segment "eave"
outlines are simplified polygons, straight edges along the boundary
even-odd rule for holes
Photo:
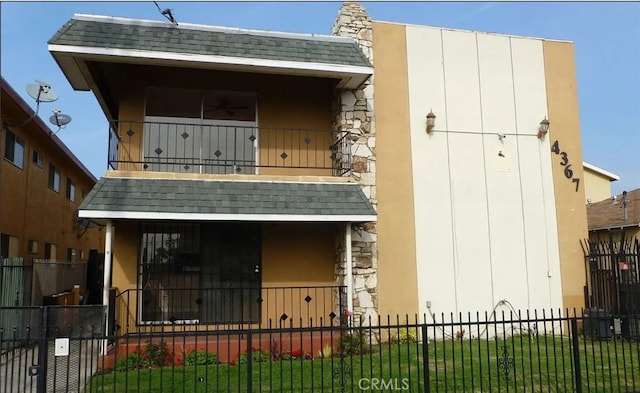
[[[373,73],[373,67],[367,67],[336,64],[303,62],[249,58],[194,54],[127,49],[49,44],[48,48],[74,89],[87,91],[91,89],[91,82],[83,72],[83,68],[86,61],[149,65],[229,71],[270,74],[291,75],[330,78],[339,80],[337,88],[355,89],[367,80]]]

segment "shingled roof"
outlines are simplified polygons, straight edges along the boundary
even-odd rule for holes
[[[374,221],[377,214],[357,183],[307,183],[285,182],[201,180],[125,178],[117,178],[105,177],[100,180],[87,196],[79,208],[79,216],[83,218],[104,219],[160,219],[215,220],[280,221],[310,221],[355,222]]]
[[[626,207],[627,217],[626,221],[623,202],[623,195],[618,195],[614,201],[608,199],[587,205],[588,229],[593,230],[606,229],[640,225],[640,188],[627,192],[626,199]]]
[[[371,65],[354,40],[344,37],[304,34],[283,33],[187,24],[175,25],[165,22],[86,15],[75,15],[49,40],[49,44],[85,47],[138,50],[260,59],[370,67]]]

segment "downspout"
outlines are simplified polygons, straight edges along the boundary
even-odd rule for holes
[[[349,327],[353,327],[353,300],[354,296],[353,289],[353,275],[352,246],[352,241],[351,224],[349,221],[346,225],[345,243],[346,273],[347,306],[347,319]]]
[[[106,224],[104,264],[103,281],[103,305],[105,306],[106,314],[105,332],[108,337],[109,334],[109,296],[111,277],[112,251],[113,231],[113,225],[110,219]],[[103,344],[103,355],[106,355],[107,351],[107,341],[105,340]]]

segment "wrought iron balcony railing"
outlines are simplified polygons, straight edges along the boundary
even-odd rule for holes
[[[342,176],[351,172],[351,142],[349,132],[324,130],[233,126],[206,124],[112,121],[110,125],[108,163],[111,169],[141,171],[220,174],[324,175]]]
[[[160,325],[220,325],[218,326],[245,324],[261,326],[310,326],[321,323],[326,324],[341,323],[346,303],[345,286],[286,287],[262,287],[258,286],[246,287],[190,288],[163,288],[159,286],[150,286],[143,289],[129,289],[117,294],[115,302],[116,309],[114,326],[118,325],[123,333]]]

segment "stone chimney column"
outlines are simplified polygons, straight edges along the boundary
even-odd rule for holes
[[[351,175],[358,181],[364,193],[376,210],[377,208],[376,190],[375,125],[373,94],[373,75],[357,89],[336,89],[333,105],[334,111],[334,129],[339,132],[350,132],[354,139],[351,143],[352,165]],[[372,323],[376,323],[378,318],[377,265],[377,228],[375,222],[352,225],[352,245],[354,304],[353,316],[356,324],[362,318],[363,325],[367,325],[370,319]],[[341,7],[331,31],[332,35],[349,37],[355,40],[363,53],[373,65],[373,43],[371,19],[364,7],[356,2],[345,2]],[[338,285],[345,285],[345,276],[344,233],[337,235],[336,281]]]

